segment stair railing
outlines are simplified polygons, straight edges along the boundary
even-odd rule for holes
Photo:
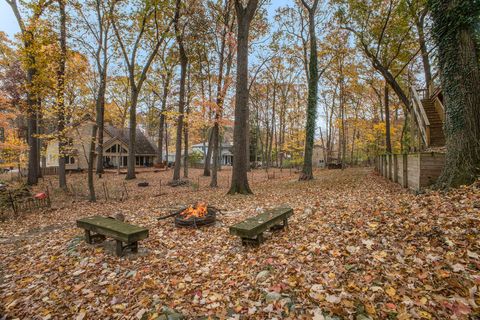
[[[417,90],[415,87],[411,86],[410,89],[411,93],[412,107],[416,122],[418,124],[419,130],[421,134],[422,139],[426,147],[428,147],[430,143],[430,123],[427,116],[423,106]]]
[[[435,109],[439,115],[443,123],[444,121],[445,123],[445,109],[441,98],[442,90],[441,84],[440,81],[439,73],[437,72],[433,76],[429,86],[430,97],[433,101]]]

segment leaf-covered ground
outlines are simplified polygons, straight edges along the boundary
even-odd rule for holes
[[[414,195],[367,169],[317,171],[315,181],[299,182],[288,171],[276,172],[275,179],[267,181],[265,173],[258,171],[252,173],[254,196],[225,196],[231,171],[222,170],[219,189],[208,189],[208,178],[197,179],[201,170],[191,170],[190,174],[201,186],[163,187],[159,196],[158,180],[167,181],[172,172],[142,173],[137,181],[128,182],[129,199],[123,202],[103,201],[93,204],[83,201],[63,202],[58,209],[39,214],[27,214],[0,224],[0,315],[23,319],[174,319],[181,314],[188,319],[215,317],[222,319],[326,319],[333,317],[348,319],[474,319],[479,317],[480,256],[480,184],[444,193],[436,192]],[[129,222],[150,228],[150,238],[141,242],[139,254],[118,258],[112,254],[111,242],[87,246],[82,239],[83,232],[75,227],[76,218],[91,215],[111,215],[121,211]],[[295,209],[287,230],[275,232],[258,248],[242,247],[239,239],[228,234],[228,227],[257,212],[286,203]],[[174,228],[172,219],[157,221],[157,217],[167,214],[176,206],[193,203],[201,199],[223,210],[216,225],[198,230]],[[121,176],[107,175],[105,179],[112,185],[121,184]],[[136,183],[143,180],[151,182],[148,188],[136,188]],[[69,178],[79,184],[85,176],[77,175]]]

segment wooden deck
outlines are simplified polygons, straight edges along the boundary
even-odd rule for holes
[[[392,181],[400,184],[404,187],[416,190],[426,187],[435,183],[442,171],[445,164],[445,153],[429,152],[425,152],[423,153],[401,154],[382,155],[376,158],[376,170],[386,178]]]

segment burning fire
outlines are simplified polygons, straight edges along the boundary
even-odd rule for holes
[[[194,206],[196,207],[190,206],[182,212],[181,213],[184,219],[188,219],[193,217],[197,218],[201,218],[205,217],[208,211],[206,202],[199,202]]]

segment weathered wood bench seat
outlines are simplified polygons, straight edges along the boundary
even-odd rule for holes
[[[106,236],[116,240],[116,250],[115,252],[117,256],[122,256],[125,248],[131,248],[132,252],[138,252],[138,241],[142,240],[148,237],[149,233],[148,229],[130,224],[111,218],[99,216],[93,216],[91,217],[84,218],[77,220],[77,227],[81,228],[85,230],[85,239],[87,243],[91,244],[93,239],[97,238],[100,239],[105,239]],[[127,243],[124,247],[123,243]],[[95,233],[92,236],[91,232]]]
[[[293,209],[289,207],[280,207],[274,209],[268,210],[254,217],[251,217],[230,227],[230,234],[238,236],[242,239],[242,244],[249,244],[253,243],[258,245],[263,242],[263,232],[270,228],[271,229],[278,227],[284,228],[288,226],[288,219],[293,213]]]

